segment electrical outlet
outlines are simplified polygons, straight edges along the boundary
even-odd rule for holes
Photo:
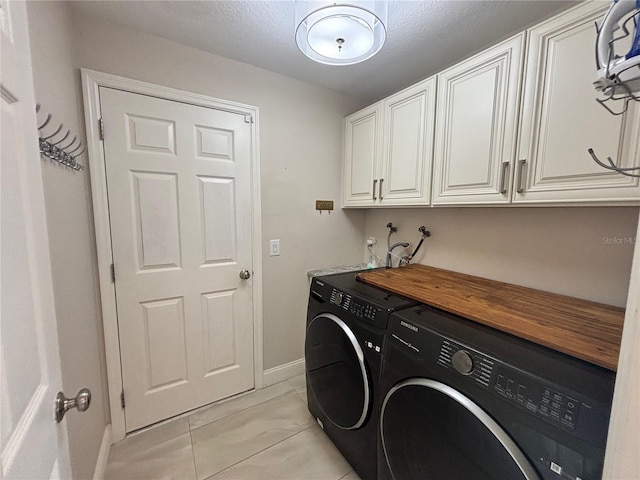
[[[280,256],[280,240],[278,239],[272,239],[274,240],[270,240],[270,256]]]
[[[376,245],[377,243],[377,238],[375,237],[368,237],[367,241],[367,245]]]

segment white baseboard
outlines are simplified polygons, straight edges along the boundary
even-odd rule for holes
[[[93,480],[104,480],[105,473],[110,450],[112,442],[111,426],[109,423],[105,428],[102,441],[97,459],[94,473]]]
[[[305,373],[305,359],[301,358],[292,362],[275,367],[264,371],[263,376],[264,387],[266,387],[289,379]]]

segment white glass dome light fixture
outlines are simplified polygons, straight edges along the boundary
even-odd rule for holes
[[[330,1],[312,1],[296,0],[296,42],[300,50],[308,57],[317,62],[329,65],[352,65],[369,59],[381,49],[386,39],[387,1],[351,1],[343,3]]]

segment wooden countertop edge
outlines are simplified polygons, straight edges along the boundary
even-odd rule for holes
[[[413,265],[402,269],[380,270],[360,273],[356,275],[359,280],[414,299],[426,304],[541,345],[614,371],[617,367],[624,314],[624,310],[620,308],[510,284],[445,270],[426,267],[443,274],[451,274],[452,282],[456,278],[467,279],[472,282],[481,282],[504,291],[495,293],[495,298],[488,298],[474,290],[473,285],[464,293],[460,292],[459,285],[454,284],[435,286],[436,290],[442,289],[442,292],[429,292],[427,296],[412,294],[410,286],[419,291],[424,282],[419,283],[414,279],[404,279],[408,286],[399,287],[393,283],[401,270],[419,267]],[[578,325],[570,325],[546,324],[545,320],[538,317],[534,322],[525,315],[518,314],[518,303],[527,302],[521,295],[529,291],[544,295],[550,300],[547,311],[562,315],[580,322],[585,316],[590,318],[594,316],[593,310],[599,311],[604,315],[598,321],[604,322],[603,329],[588,323]],[[491,311],[491,316],[478,315],[478,303]],[[599,339],[595,342],[584,335],[585,331],[590,331]],[[566,335],[571,335],[572,342],[562,342]],[[446,300],[447,295],[455,298],[455,303]],[[509,293],[517,295],[515,299],[507,297]],[[613,316],[619,317],[620,321],[612,320]],[[528,330],[535,330],[538,334],[532,334]],[[385,284],[384,278],[392,280]],[[544,310],[540,315],[544,317]]]

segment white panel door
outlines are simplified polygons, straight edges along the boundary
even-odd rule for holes
[[[613,116],[595,101],[597,95],[592,83],[595,78],[594,47],[596,40],[595,21],[601,19],[610,5],[594,2],[581,6],[531,29],[529,33],[528,51],[519,153],[524,169],[518,172],[520,183],[513,202],[571,202],[640,200],[640,179],[621,175],[598,166],[586,151],[591,147],[603,159],[609,156],[617,160],[622,167],[640,166],[640,104],[631,101],[627,112],[620,116]]]
[[[104,145],[116,286],[116,296],[125,401],[125,424],[128,432],[197,407],[254,388],[252,280],[240,280],[239,271],[252,269],[251,247],[250,126],[242,115],[100,87],[101,110],[105,128]]]
[[[382,131],[382,102],[379,102],[351,115],[345,119],[345,153],[344,170],[344,206],[371,206],[378,203],[379,189],[377,170],[380,159]]]
[[[0,213],[1,217],[0,280],[1,311],[0,338],[0,442],[1,458],[0,479],[24,479],[71,478],[65,423],[55,424],[53,408],[55,397],[62,385],[48,241],[36,119],[25,4],[21,2],[1,2],[0,6],[1,52],[0,102],[1,114]]]
[[[510,201],[509,189],[511,164],[515,155],[519,96],[524,40],[523,33],[452,67],[438,75],[438,85],[434,165],[433,204],[485,204],[506,203]]]
[[[379,199],[382,204],[417,205],[428,205],[430,201],[434,127],[436,78],[432,77],[385,99],[384,104],[384,134],[383,141],[384,149],[381,170],[379,174]]]

